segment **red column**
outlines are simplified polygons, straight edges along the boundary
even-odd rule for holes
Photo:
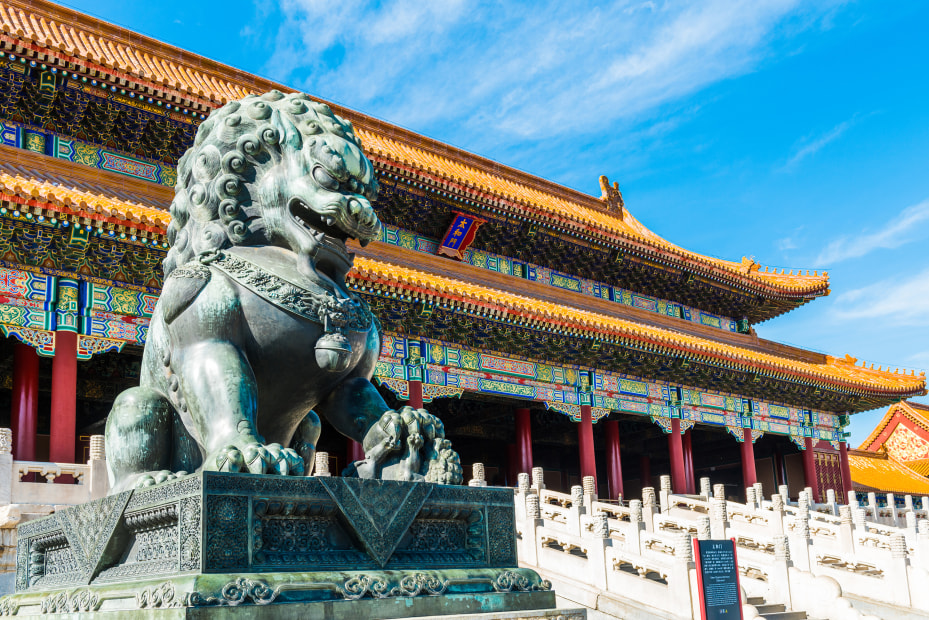
[[[38,407],[39,357],[36,351],[29,345],[16,341],[14,345],[14,361],[11,408],[11,424],[13,435],[13,455],[18,460],[35,461],[35,444],[37,427]]]
[[[693,462],[692,441],[692,428],[682,435],[682,445],[684,454],[685,476],[686,493],[692,494],[696,494],[695,486]]]
[[[624,494],[619,432],[617,420],[607,420],[605,423],[609,479],[609,490],[611,498],[615,499]]]
[[[840,501],[840,503],[847,503],[848,499],[848,493],[854,489],[853,487],[848,456],[848,447],[847,442],[840,442],[840,461],[844,496]]]
[[[640,458],[640,480],[642,488],[651,486],[651,477],[650,458],[647,454],[643,454]]]
[[[50,453],[49,457],[52,462],[73,463],[75,458],[76,430],[76,403],[77,333],[70,331],[57,331],[56,336],[56,347],[52,367],[51,417],[50,430]]]
[[[593,476],[596,485],[596,469],[594,447],[592,416],[591,405],[581,405],[581,422],[578,428],[579,437],[580,467],[582,476]]]
[[[518,408],[514,410],[515,419],[516,441],[518,473],[531,473],[533,465],[532,453],[531,430],[531,411],[527,408]]]
[[[349,438],[346,438],[347,465],[365,458],[364,450],[362,444]]]
[[[751,438],[751,429],[747,428],[743,428],[743,440],[740,445],[741,451],[742,470],[743,480],[743,487],[746,488],[753,485],[757,482],[757,478],[754,454],[754,447]]]
[[[671,431],[668,437],[669,448],[671,467],[672,491],[677,494],[686,494],[686,477],[684,461],[683,445],[682,436],[680,430],[680,418],[671,418]]]
[[[416,409],[423,408],[423,389],[422,382],[418,380],[411,380],[409,383],[409,392],[408,405]]]
[[[805,486],[812,488],[813,496],[813,501],[817,502],[821,501],[819,495],[819,487],[816,474],[816,470],[814,448],[814,442],[812,438],[807,437],[805,440],[805,450],[803,450],[803,465]]]

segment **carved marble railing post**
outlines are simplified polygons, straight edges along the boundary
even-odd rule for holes
[[[700,494],[705,501],[709,501],[709,500],[712,495],[712,490],[711,479],[708,477],[701,477],[699,481],[700,483]]]
[[[908,546],[912,547],[916,547],[917,527],[917,517],[915,511],[907,511],[904,516],[905,524],[904,535]]]
[[[878,514],[878,506],[877,501],[876,492],[868,492],[867,496],[868,500],[868,507],[870,511],[871,520],[877,523],[881,523]]]
[[[755,482],[753,486],[755,493],[755,498],[758,508],[762,508],[764,495],[763,483],[759,482]]]
[[[774,550],[774,559],[768,571],[768,592],[766,596],[770,600],[776,600],[785,604],[788,610],[792,608],[792,600],[790,586],[789,570],[793,565],[791,561],[788,537],[782,534],[773,536]]]
[[[584,476],[582,479],[582,486],[584,494],[584,505],[587,509],[588,514],[592,511],[593,502],[598,500],[596,488],[596,479],[592,476]]]
[[[852,508],[846,505],[842,505],[838,507],[840,520],[838,542],[843,553],[854,553],[854,542]]]
[[[811,571],[811,556],[810,547],[812,543],[811,538],[808,512],[800,512],[793,521],[793,528],[787,533],[792,560],[795,566],[801,570],[807,571]]]
[[[715,499],[726,500],[725,485],[721,484],[714,484],[713,487],[713,496]]]
[[[586,509],[584,505],[584,496],[583,487],[579,485],[575,485],[571,487],[571,506],[567,513],[567,526],[570,533],[576,536],[580,536],[582,532],[582,516],[586,514]]]
[[[811,495],[805,490],[799,493],[797,506],[800,513],[808,515],[811,509]]]
[[[908,494],[904,496],[904,505],[905,503],[904,509],[907,513],[915,510],[914,503],[912,495]]]
[[[517,520],[521,520],[527,517],[527,499],[531,492],[529,473],[518,473],[515,503],[515,516]]]
[[[892,534],[890,538],[890,561],[885,572],[885,582],[891,591],[894,603],[907,607],[911,605],[908,570],[907,547],[906,539],[903,534]]]
[[[644,487],[642,490],[643,518],[645,525],[647,531],[652,532],[654,529],[654,517],[658,510],[655,491],[654,487]]]
[[[667,595],[672,598],[672,604],[674,609],[680,610],[677,615],[682,616],[685,609],[690,614],[692,614],[694,605],[691,596],[691,576],[695,576],[693,557],[693,543],[689,534],[681,532],[674,536],[674,561],[671,566],[668,577],[668,585]]]
[[[923,519],[918,521],[917,532],[916,557],[922,569],[929,571],[929,520]]]
[[[612,567],[608,567],[607,554],[607,549],[611,544],[609,530],[608,517],[606,513],[596,513],[591,518],[593,528],[590,533],[585,536],[588,540],[587,562],[588,568],[586,576],[590,583],[599,589],[606,590],[608,586],[608,571]]]
[[[476,487],[486,487],[487,483],[485,477],[485,469],[483,463],[475,462],[472,466],[472,479],[468,483],[469,486]]]
[[[707,540],[712,537],[711,528],[711,522],[710,517],[705,515],[697,517],[697,538],[700,540]]]
[[[857,497],[857,492],[853,491],[848,491],[847,496],[848,505],[853,508],[859,508],[859,503]]]
[[[727,537],[727,532],[729,525],[728,521],[727,500],[715,497],[710,500],[710,520],[711,534],[713,539],[723,539]]]
[[[837,497],[836,493],[834,489],[827,489],[826,494],[826,503],[831,514],[834,516],[838,515],[838,508]]]
[[[896,505],[896,499],[893,493],[887,493],[885,497],[886,499],[887,509],[890,515],[890,524],[898,528],[900,525],[898,517],[898,511]]]
[[[778,493],[782,496],[784,504],[787,505],[789,504],[789,489],[788,485],[778,485]]]
[[[319,477],[330,477],[331,475],[329,464],[329,454],[326,452],[316,452],[314,462],[314,468],[313,475]]]
[[[660,483],[659,504],[661,513],[666,513],[670,508],[670,500],[669,496],[672,494],[671,477],[670,475],[662,475],[660,478]]]
[[[771,496],[771,508],[772,516],[770,521],[773,532],[777,534],[784,534],[784,528],[785,504],[781,494],[776,493]]]
[[[865,533],[868,531],[866,509],[861,507],[857,507],[852,509],[853,524],[856,530]]]
[[[102,435],[92,435],[90,438],[88,467],[89,489],[90,499],[99,499],[106,496],[108,489],[108,478],[106,466],[105,437]]]
[[[529,493],[525,495],[525,517],[522,521],[523,526],[521,544],[523,548],[523,556],[520,560],[533,566],[539,566],[540,551],[539,547],[540,543],[537,531],[543,524],[540,507],[540,496],[535,493]]]
[[[756,496],[756,489],[752,486],[750,486],[745,488],[746,500],[745,504],[747,509],[753,511],[757,509],[758,502]]]
[[[538,493],[545,488],[544,479],[544,472],[543,468],[539,467],[533,467],[531,471],[532,485],[536,492]]]
[[[924,512],[925,510],[928,516],[929,514],[929,497],[925,496],[924,495],[921,499],[921,507]]]
[[[0,506],[9,505],[12,501],[13,462],[12,447],[12,431],[8,428],[0,428]]]
[[[630,552],[640,554],[642,553],[642,531],[645,530],[646,526],[643,520],[643,505],[641,500],[632,500],[629,502],[630,516],[630,526],[628,529],[628,535],[625,542],[625,549]]]

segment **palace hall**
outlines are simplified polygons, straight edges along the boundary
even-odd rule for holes
[[[708,475],[736,498],[757,481],[768,489],[787,484],[791,497],[811,486],[817,499],[831,488],[843,497],[853,488],[846,428],[852,415],[926,393],[925,374],[872,366],[849,355],[835,357],[759,338],[754,326],[830,294],[826,272],[770,269],[748,258],[723,260],[694,253],[658,236],[635,217],[636,205],[624,203],[619,184],[603,175],[600,195],[584,194],[337,105],[331,110],[352,123],[377,174],[380,189],[374,208],[383,225],[379,238],[367,245],[349,244],[356,257],[347,284],[369,304],[381,327],[381,351],[373,380],[391,407],[423,407],[439,417],[464,466],[484,462],[488,484],[515,486],[517,474],[541,466],[546,487],[561,492],[593,475],[600,498],[633,497],[669,473],[675,493],[694,493],[698,478]],[[252,94],[291,89],[44,0],[1,0],[0,5],[0,283],[0,426],[13,428],[13,456],[20,461],[86,462],[89,436],[101,434],[116,394],[139,383],[141,355],[161,286],[178,160],[193,143],[198,126],[223,104]],[[361,456],[360,447],[324,424],[318,449],[329,454],[334,474]]]

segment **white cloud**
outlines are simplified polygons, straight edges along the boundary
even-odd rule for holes
[[[897,325],[929,325],[929,269],[907,279],[894,278],[886,280],[839,295],[834,302],[834,315],[837,319],[850,320],[873,320],[892,321]]]
[[[822,251],[814,262],[818,265],[829,266],[848,259],[861,257],[877,249],[893,249],[916,240],[929,232],[929,199],[905,209],[880,229],[874,232],[863,232],[857,236],[840,238],[829,243]]]
[[[854,118],[839,124],[823,134],[816,137],[803,140],[792,156],[787,161],[782,169],[787,170],[791,169],[804,159],[815,154],[827,145],[841,137],[855,122]]]
[[[623,119],[654,112],[656,108],[723,80],[752,71],[771,54],[771,42],[808,27],[829,9],[824,5],[809,8],[794,0],[659,2],[614,2],[601,5],[553,0],[529,4],[453,1],[367,3],[355,0],[333,3],[322,0],[285,0],[282,7],[284,22],[277,34],[275,52],[266,70],[277,79],[297,84],[315,94],[423,131],[431,125],[465,128],[468,135],[499,133],[535,140],[575,133],[593,133]]]

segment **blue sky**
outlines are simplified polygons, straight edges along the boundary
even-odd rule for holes
[[[198,2],[114,0],[68,0],[68,5],[115,23],[580,190],[597,195],[600,174],[619,182],[629,211],[660,235],[690,250],[734,260],[748,254],[764,265],[830,271],[833,294],[757,327],[760,336],[840,356],[846,353],[883,366],[929,369],[929,61],[923,26],[929,22],[929,2],[742,2],[510,2],[378,2],[311,0]],[[851,444],[856,447],[876,422],[880,411],[853,416]]]

